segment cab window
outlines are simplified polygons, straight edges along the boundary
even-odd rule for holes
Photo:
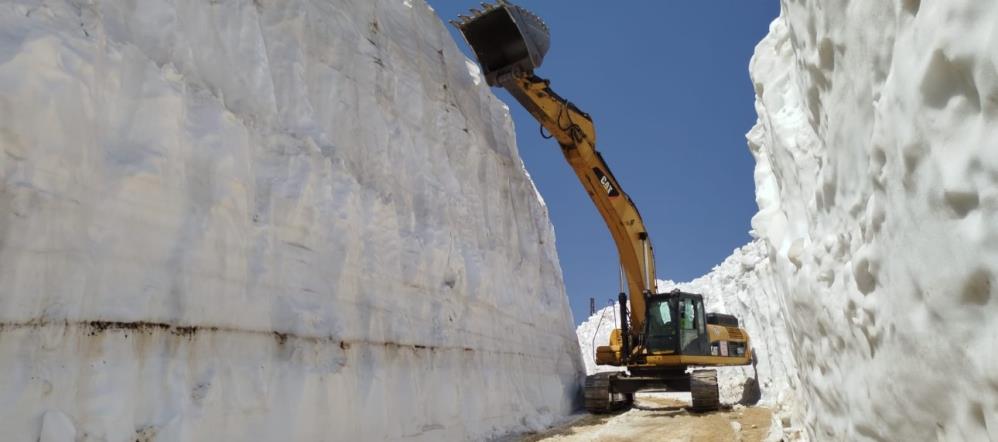
[[[680,325],[683,330],[694,330],[696,327],[696,314],[695,303],[691,300],[683,300],[681,304],[681,308]]]
[[[658,324],[666,327],[671,328],[671,321],[672,319],[670,306],[668,302],[662,302],[657,305],[658,313],[656,317],[658,320]]]

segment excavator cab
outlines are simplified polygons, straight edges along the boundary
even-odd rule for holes
[[[541,19],[524,8],[499,0],[497,4],[482,3],[483,10],[471,9],[471,16],[462,16],[450,22],[459,29],[475,53],[487,82],[491,86],[497,85],[499,77],[505,74],[531,73],[541,65],[550,45],[550,39],[548,27]]]
[[[650,354],[709,355],[709,341],[707,331],[702,295],[674,292],[649,296],[647,303],[647,316],[645,336],[645,347]]]

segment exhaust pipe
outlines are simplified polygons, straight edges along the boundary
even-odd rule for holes
[[[467,42],[474,52],[482,69],[487,83],[491,86],[497,86],[499,77],[508,74],[530,74],[541,65],[550,45],[550,34],[547,25],[538,17],[524,8],[512,4],[504,0],[500,0],[495,4],[482,3],[482,10],[474,9],[470,10],[471,16],[461,15],[459,19],[449,22],[459,29]]]

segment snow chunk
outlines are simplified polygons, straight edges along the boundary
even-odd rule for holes
[[[479,85],[483,82],[483,78],[481,69],[479,65],[475,62],[469,59],[466,59],[465,62],[469,74],[473,80],[475,85]]]
[[[44,413],[42,420],[42,426],[38,440],[40,442],[74,442],[76,439],[76,429],[71,419],[63,413],[58,411],[48,411]]]

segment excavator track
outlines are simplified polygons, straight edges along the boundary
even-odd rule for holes
[[[585,407],[588,412],[596,414],[609,413],[625,405],[626,401],[622,395],[612,394],[610,385],[612,373],[598,373],[593,375],[587,376],[584,391]],[[616,396],[621,396],[620,400],[614,400]]]
[[[692,410],[699,412],[715,411],[720,408],[719,394],[716,370],[696,370],[691,374],[690,383],[692,399]]]

